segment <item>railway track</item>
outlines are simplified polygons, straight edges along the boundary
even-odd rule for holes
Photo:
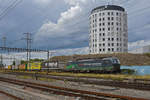
[[[8,74],[23,75],[34,77],[36,77],[36,79],[41,78],[49,78],[59,80],[71,81],[76,82],[82,82],[86,84],[93,84],[98,85],[109,86],[123,88],[133,89],[142,90],[150,91],[150,84],[148,83],[131,82],[113,81],[115,80],[104,80],[92,78],[75,77],[67,76],[58,76],[50,75],[34,74],[24,73],[20,73],[16,72],[18,73],[10,73]]]
[[[146,100],[148,99],[141,98],[137,98],[133,97],[123,96],[111,94],[96,92],[86,91],[82,90],[74,89],[67,88],[54,86],[42,84],[30,82],[24,81],[13,79],[8,78],[0,77],[0,81],[9,83],[17,85],[19,85],[32,88],[47,92],[49,92],[55,94],[67,96],[71,96],[84,98],[86,100],[105,100],[105,98],[111,98],[111,99],[112,100],[112,98],[120,98],[118,99],[125,100]],[[17,99],[20,100],[22,99]]]
[[[24,100],[18,97],[8,93],[3,91],[0,91],[0,93],[5,95],[15,100]]]

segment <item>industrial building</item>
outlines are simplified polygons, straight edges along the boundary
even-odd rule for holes
[[[127,13],[124,8],[119,6],[113,5],[104,5],[106,6],[101,6],[93,9],[89,17],[90,22],[89,37],[89,42],[90,54],[99,54],[106,53],[123,52],[128,52],[128,34],[127,17]]]

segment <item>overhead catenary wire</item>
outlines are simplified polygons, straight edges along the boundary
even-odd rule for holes
[[[12,4],[7,7],[0,15],[0,20],[1,20],[13,9],[20,3],[23,1],[21,0],[15,0]]]

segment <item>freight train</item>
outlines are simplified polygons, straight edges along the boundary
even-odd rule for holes
[[[51,70],[56,71],[56,70],[67,72],[95,72],[93,73],[99,72],[103,73],[108,72],[120,72],[120,62],[118,58],[114,57],[107,57],[109,58],[95,59],[80,59],[72,61],[68,61],[67,63],[61,62],[35,62],[27,64],[19,65],[17,69],[20,70],[44,70],[53,71]],[[9,69],[13,69],[13,65],[11,68],[9,65]]]

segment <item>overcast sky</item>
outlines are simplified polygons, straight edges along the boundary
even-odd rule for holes
[[[55,49],[74,48],[87,47],[88,45],[88,39],[89,31],[88,33],[89,27],[88,22],[89,24],[89,22],[88,18],[92,9],[98,6],[105,5],[103,4],[108,4],[106,1],[111,1],[111,0],[0,0],[0,37],[6,36],[7,38],[7,46],[16,47],[26,47],[25,40],[22,40],[23,37],[26,37],[22,34],[28,32],[32,33],[33,42],[32,43],[32,47],[34,48]],[[129,38],[129,42],[135,42],[141,40],[149,41],[150,39],[150,0],[112,0],[113,2],[108,3],[110,4],[114,4],[119,5],[125,8],[128,14],[128,20]],[[21,1],[16,7],[11,9],[4,17],[2,13],[11,5],[11,4],[16,1]]]

